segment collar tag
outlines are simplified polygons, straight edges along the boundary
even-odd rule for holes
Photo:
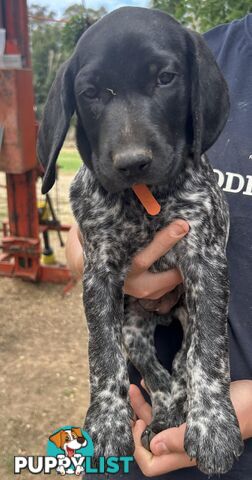
[[[159,203],[157,201],[148,187],[144,184],[136,184],[132,186],[132,189],[139,200],[147,212],[149,214],[153,216],[154,216],[160,213],[161,207]]]

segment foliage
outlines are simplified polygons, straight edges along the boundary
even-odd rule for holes
[[[73,4],[65,10],[64,17],[67,21],[62,31],[62,36],[63,48],[66,53],[71,53],[73,49],[83,32],[93,24],[106,13],[105,9],[101,7],[98,11],[89,8],[84,10],[82,5],[78,4]]]
[[[63,54],[61,48],[61,27],[59,23],[54,24],[50,23],[48,19],[55,18],[54,12],[48,11],[45,7],[41,7],[33,4],[30,9],[30,27],[31,47],[33,71],[33,79],[35,91],[35,99],[37,110],[37,116],[40,117],[42,107],[56,72],[63,59]]]
[[[71,55],[75,45],[83,32],[106,13],[104,7],[98,10],[88,9],[84,9],[80,3],[74,3],[65,10],[63,17],[62,22],[57,21],[56,13],[47,7],[34,3],[29,7],[31,45],[37,117],[40,118],[42,109],[50,87],[52,82],[59,67],[62,62]],[[251,0],[151,0],[153,8],[158,8],[167,12],[172,15],[185,25],[202,32],[207,30],[218,24],[228,22],[236,18],[239,18],[252,11],[252,7]]]
[[[86,29],[107,12],[102,8],[97,11],[90,9],[85,10],[80,4],[74,4],[66,9],[64,13],[63,21],[57,21],[56,14],[47,8],[36,4],[32,4],[29,10],[31,47],[35,96],[37,118],[40,118],[48,92],[59,66],[71,55],[75,45],[82,34]]]
[[[174,0],[152,0],[152,7],[160,9],[172,15],[176,18],[183,24],[201,32],[206,31],[215,26],[222,23],[226,23],[242,17],[248,13],[252,12],[252,5],[251,0]]]

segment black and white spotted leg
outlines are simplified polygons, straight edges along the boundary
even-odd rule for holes
[[[185,279],[185,289],[187,293],[187,303],[189,316],[191,324],[191,343],[187,354],[188,404],[187,429],[185,436],[185,450],[191,458],[196,458],[199,469],[206,474],[222,474],[231,469],[234,459],[240,456],[243,449],[243,445],[237,419],[230,398],[229,386],[230,384],[227,324],[228,284],[226,261],[223,255],[216,255],[208,260],[197,256],[197,269],[191,267],[189,262],[186,266],[187,275]]]
[[[172,372],[170,388],[171,394],[169,408],[169,412],[167,420],[167,426],[166,428],[179,426],[186,421],[187,411],[187,375],[186,366],[188,346],[190,342],[190,325],[188,322],[188,314],[186,308],[182,305],[177,308],[173,315],[179,319],[183,328],[183,340],[181,348],[177,353],[174,359],[172,367]]]
[[[170,400],[170,382],[171,378],[169,373],[160,363],[157,358],[154,342],[154,334],[158,319],[153,313],[147,312],[133,299],[129,299],[126,307],[125,322],[123,328],[123,341],[128,355],[131,361],[141,374],[151,399],[152,407],[152,421],[142,436],[142,442],[145,447],[149,449],[149,445],[151,440],[155,434],[167,428],[168,411]],[[167,318],[167,326],[172,319]]]
[[[90,406],[88,410],[85,422],[85,429],[90,435],[94,444],[96,458],[100,456],[125,456],[133,454],[134,448],[131,427],[131,422],[133,414],[128,397],[129,384],[126,360],[123,353],[122,340],[122,324],[124,316],[122,286],[115,277],[103,268],[95,270],[86,263],[85,267],[84,282],[84,302],[89,332],[90,389],[91,393]]]

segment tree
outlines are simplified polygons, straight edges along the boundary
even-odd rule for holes
[[[29,10],[31,47],[33,74],[33,82],[34,86],[37,118],[40,118],[42,109],[50,87],[59,66],[64,60],[64,52],[62,51],[61,32],[62,28],[61,24],[51,21],[55,19],[55,13],[52,11],[48,11],[47,7],[42,7],[36,4],[32,4]]]
[[[37,117],[40,118],[47,95],[53,80],[59,67],[71,54],[77,41],[85,30],[107,12],[102,8],[98,10],[89,9],[85,10],[80,4],[74,4],[67,8],[64,14],[62,21],[58,21],[54,12],[43,6],[36,4],[32,4],[29,10],[31,46],[33,73],[33,80],[35,93],[36,109]]]
[[[219,24],[228,22],[242,17],[248,13],[252,12],[252,5],[251,0],[152,0],[152,6],[167,12],[174,16],[176,18],[183,24],[199,31],[203,32]]]
[[[73,4],[65,10],[64,17],[66,20],[66,22],[62,32],[62,37],[63,47],[65,51],[69,54],[73,51],[74,47],[79,39],[83,33],[85,31],[107,12],[103,7],[98,10],[94,10],[89,8],[85,9],[82,5],[78,4]]]

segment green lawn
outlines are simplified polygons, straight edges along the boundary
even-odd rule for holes
[[[62,149],[60,154],[59,157],[58,164],[61,168],[60,173],[62,174],[66,173],[67,174],[71,174],[76,172],[81,165],[82,161],[77,151],[73,149]]]

